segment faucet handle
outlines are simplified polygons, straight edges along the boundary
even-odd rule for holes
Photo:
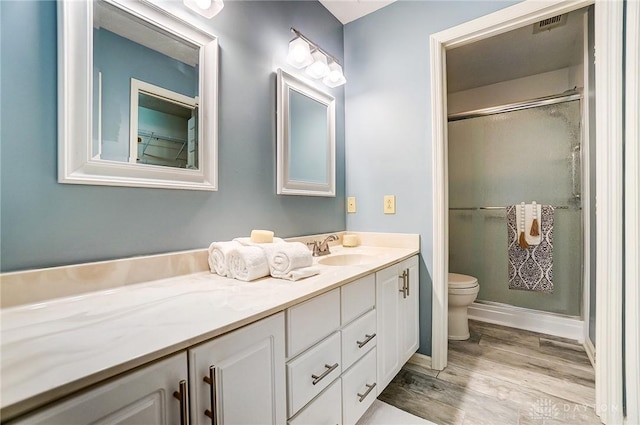
[[[312,256],[318,256],[319,251],[319,247],[320,245],[318,241],[313,241],[311,242],[307,242],[306,244],[307,246],[312,248]]]

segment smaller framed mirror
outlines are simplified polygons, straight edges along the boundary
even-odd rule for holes
[[[277,76],[277,194],[291,195],[335,197],[335,98],[279,69]]]

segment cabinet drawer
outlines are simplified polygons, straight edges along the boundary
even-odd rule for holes
[[[360,360],[346,373],[342,376],[343,408],[343,421],[344,425],[355,424],[369,407],[377,397],[376,374],[376,348],[370,351]]]
[[[372,274],[341,287],[341,294],[342,298],[341,309],[341,322],[343,326],[350,322],[375,306],[375,275]]]
[[[287,364],[288,396],[288,417],[292,416],[341,374],[340,333],[336,331],[333,335]]]
[[[376,325],[376,309],[371,311],[355,321],[342,330],[341,334],[342,346],[342,368],[346,370],[373,347],[377,346]]]
[[[292,358],[307,348],[316,343],[339,328],[340,326],[340,289],[336,288],[328,293],[318,296],[308,301],[292,307],[287,310],[287,357]]]
[[[342,425],[342,409],[341,386],[341,379],[337,379],[335,382],[307,406],[293,419],[289,421],[289,425]]]

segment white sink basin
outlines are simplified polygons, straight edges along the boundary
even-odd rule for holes
[[[375,257],[371,255],[361,254],[335,254],[318,260],[318,264],[333,266],[340,266],[361,265],[368,264],[374,261]]]

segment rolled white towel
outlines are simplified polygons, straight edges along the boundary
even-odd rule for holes
[[[311,266],[313,262],[312,255],[307,246],[300,242],[286,242],[282,243],[262,244],[259,247],[265,252],[268,263],[271,276],[278,278],[285,278],[294,270]]]
[[[286,242],[282,239],[277,237],[273,237],[273,242],[271,243],[264,243],[252,242],[250,237],[237,237],[239,238],[234,238],[233,241],[235,241],[245,246],[261,246],[271,244],[284,243]]]
[[[230,250],[227,255],[227,261],[230,277],[240,280],[247,281],[251,281],[269,275],[269,268],[266,256],[264,252],[261,248],[254,246],[240,246]]]
[[[228,263],[227,256],[230,250],[242,246],[238,241],[224,241],[222,242],[214,242],[209,246],[208,253],[208,261],[211,272],[223,276],[230,276],[228,270]]]

